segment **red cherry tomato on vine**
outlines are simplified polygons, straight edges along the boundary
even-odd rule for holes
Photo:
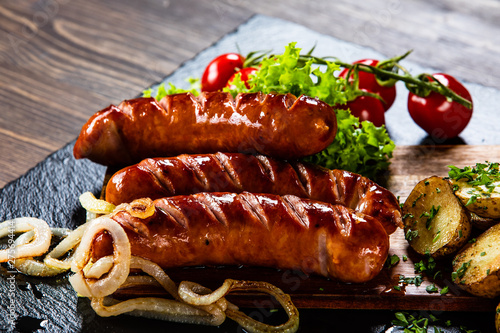
[[[219,56],[212,60],[205,69],[201,79],[201,91],[215,91],[220,90],[225,87],[228,81],[234,73],[243,68],[244,60],[245,60],[243,56],[237,53],[227,53]]]
[[[246,88],[250,88],[248,83],[247,81],[249,80],[249,76],[254,74],[257,70],[257,68],[251,67],[245,67],[240,70],[232,75],[230,79],[227,81],[227,85],[225,86],[230,88],[233,86],[232,83],[238,73],[239,74],[241,75],[241,79],[245,84]]]
[[[421,97],[409,92],[408,103],[408,110],[413,120],[432,137],[445,140],[451,138],[457,137],[468,124],[472,116],[472,110],[462,105],[457,102],[448,100],[445,96],[435,92],[431,92],[427,97]],[[472,102],[472,97],[465,87],[453,77],[447,74],[439,73],[432,75],[435,79],[462,97]]]
[[[358,96],[355,100],[347,102],[347,103],[338,107],[342,109],[350,109],[352,115],[356,116],[362,121],[366,120],[372,122],[375,126],[379,127],[385,124],[385,111],[381,101],[373,97],[369,96]]]
[[[384,101],[382,104],[385,111],[387,111],[392,105],[396,97],[396,89],[395,85],[389,86],[383,86],[378,83],[374,74],[369,73],[361,71],[358,71],[358,85],[359,89],[368,91],[380,95]],[[376,66],[379,61],[374,59],[364,59],[353,62],[354,64],[358,63],[372,66]],[[341,77],[346,78],[348,72],[348,68],[344,68],[339,75]],[[352,74],[350,80],[354,80]]]

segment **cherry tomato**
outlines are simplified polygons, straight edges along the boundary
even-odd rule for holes
[[[387,111],[392,105],[395,99],[396,95],[396,89],[395,85],[389,86],[383,86],[378,83],[374,74],[369,73],[361,71],[358,71],[358,85],[359,89],[368,91],[374,93],[379,94],[384,101],[382,104],[385,111]],[[363,59],[354,62],[354,64],[358,63],[372,66],[376,66],[379,61],[374,59]],[[347,67],[340,72],[339,76],[345,78],[347,75],[348,71]],[[351,76],[350,80],[353,80],[353,76]]]
[[[254,74],[257,70],[257,68],[251,67],[245,67],[240,70],[232,75],[230,79],[228,81],[226,87],[230,87],[229,88],[233,87],[232,82],[235,78],[238,73],[241,74],[241,79],[245,84],[246,88],[250,88],[248,83],[247,81],[249,80],[249,76]]]
[[[432,137],[444,140],[458,136],[468,124],[472,116],[472,110],[454,101],[450,101],[444,96],[438,93],[432,92],[426,97],[421,97],[409,92],[408,103],[408,110],[413,120]],[[437,73],[433,77],[459,95],[472,102],[471,95],[465,87],[453,77],[447,74]]]
[[[201,91],[215,91],[220,90],[225,87],[228,81],[234,73],[243,68],[244,58],[243,56],[237,53],[227,53],[219,56],[212,60],[205,69],[201,79]]]
[[[373,97],[369,96],[358,96],[355,100],[347,102],[347,103],[338,107],[342,109],[350,109],[352,115],[356,116],[362,121],[366,120],[372,122],[375,126],[379,127],[385,124],[385,111],[381,101]]]

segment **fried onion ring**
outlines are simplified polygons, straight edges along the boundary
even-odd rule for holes
[[[88,297],[102,297],[110,295],[118,289],[120,285],[124,283],[129,273],[131,253],[130,243],[126,234],[122,227],[108,216],[102,216],[90,222],[75,253],[71,268],[76,274],[70,277],[69,280],[73,287],[80,295]],[[89,260],[90,249],[94,238],[97,234],[104,230],[108,231],[113,239],[113,245],[114,249],[113,254],[114,263],[112,268],[104,278],[94,279],[85,277],[83,271]]]
[[[20,217],[0,223],[0,239],[8,235],[9,237],[15,233],[34,231],[34,238],[29,242],[19,245],[13,245],[6,249],[0,251],[0,262],[8,262],[6,261],[22,258],[39,256],[47,252],[49,248],[51,239],[51,231],[47,223],[40,219],[29,217]]]

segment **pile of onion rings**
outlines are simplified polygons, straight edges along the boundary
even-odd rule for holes
[[[124,229],[110,217],[115,211],[126,210],[131,214],[143,218],[154,212],[142,209],[151,206],[139,200],[130,204],[123,204],[117,207],[102,200],[96,199],[91,193],[85,193],[80,198],[81,205],[87,210],[88,222],[74,230],[58,228],[50,228],[45,221],[29,217],[17,218],[0,223],[0,238],[9,237],[8,248],[0,251],[0,262],[6,262],[23,274],[42,277],[58,275],[71,269],[74,273],[69,280],[78,295],[91,298],[91,306],[98,315],[104,317],[126,314],[184,323],[218,326],[222,324],[227,317],[235,321],[248,332],[297,332],[299,325],[299,314],[290,297],[278,288],[266,282],[233,280],[228,278],[215,292],[194,282],[184,281],[177,286],[160,266],[151,261],[131,255],[130,243]],[[256,321],[239,310],[237,306],[227,301],[225,297],[229,292],[249,290],[270,294],[279,302],[289,317],[284,324],[273,326]],[[119,301],[113,298],[113,293],[120,289],[138,285],[143,286],[162,286],[173,298],[140,297]],[[104,229],[113,239],[113,254],[93,262],[89,256],[91,244],[95,236]],[[62,239],[53,249],[49,251],[53,235]],[[131,270],[142,271],[143,275],[130,274]],[[12,235],[22,233],[14,240]],[[34,258],[44,256],[43,260]]]

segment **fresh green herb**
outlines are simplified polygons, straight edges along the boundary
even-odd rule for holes
[[[487,269],[486,274],[486,275],[490,275],[491,270],[489,269]]]
[[[429,293],[437,293],[439,290],[436,286],[435,284],[431,284],[426,287],[426,291]]]
[[[425,259],[424,259],[419,262],[414,263],[414,269],[415,273],[425,273],[430,276],[434,273],[437,266],[437,264],[434,258],[429,255],[427,255]]]
[[[400,261],[400,257],[394,254],[395,255],[388,256],[386,260],[386,266],[389,268],[391,268],[398,264]]]
[[[439,211],[439,210],[441,206],[438,206],[437,208],[433,205],[430,211],[431,212],[424,212],[420,215],[420,219],[422,217],[427,217],[426,224],[427,231],[428,230],[430,230],[431,223]]]
[[[425,186],[429,185],[431,183],[427,180],[425,181],[424,182]]]
[[[462,238],[463,234],[462,230],[459,230],[459,238]]]
[[[445,286],[445,287],[441,289],[440,294],[443,295],[447,294],[449,291],[449,286]]]
[[[457,271],[454,272],[453,271],[451,276],[453,281],[454,281],[457,279],[461,279],[465,274],[466,270],[470,267],[471,261],[469,261],[467,262],[462,264]]]
[[[412,203],[412,207],[415,207],[418,200],[424,196],[424,195],[422,192]]]
[[[440,188],[436,188],[436,192],[438,193],[442,193],[441,192]]]
[[[412,218],[414,218],[414,215],[410,213],[406,213],[406,214],[402,216],[402,218],[403,220],[409,217]]]
[[[486,254],[486,252],[481,252],[480,256],[485,256]]]
[[[408,259],[409,258],[405,255],[403,255],[402,258],[405,263]]]
[[[464,205],[467,206],[476,202],[478,197],[480,197],[480,195],[475,194],[471,196],[470,196],[466,204]]]
[[[156,94],[154,96],[156,100],[160,100],[167,95],[189,92],[196,96],[199,95],[200,87],[200,80],[193,78],[188,78],[187,82],[189,83],[190,87],[187,89],[179,88],[175,86],[170,82],[167,89],[164,83],[160,84],[156,89]],[[143,91],[143,97],[153,97],[153,94],[155,91],[151,88]]]
[[[413,277],[405,277],[404,275],[400,275],[399,278],[399,283],[408,285],[411,284],[412,284],[418,287],[419,286],[421,285],[423,281],[423,277],[422,274],[419,274]]]
[[[396,285],[392,287],[394,288],[393,289],[397,291],[401,291],[401,286],[397,285]]]
[[[405,238],[407,241],[411,241],[417,237],[418,237],[418,230],[414,230],[408,229],[406,233],[405,234]]]
[[[440,237],[440,234],[441,230],[438,230],[435,236],[436,237],[434,237],[432,242],[434,243],[437,242]]]
[[[473,238],[469,240],[468,243],[474,243],[478,240],[475,238]]]

